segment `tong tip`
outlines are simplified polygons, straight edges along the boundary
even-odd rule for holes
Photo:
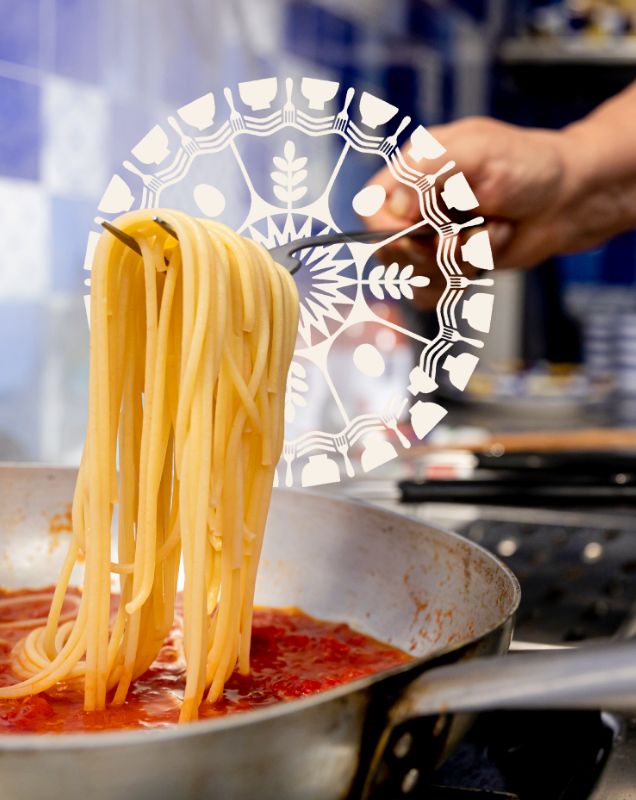
[[[153,221],[163,229],[167,233],[174,238],[179,239],[173,227],[167,222],[158,216],[153,217]]]
[[[142,254],[141,248],[135,239],[131,236],[105,220],[103,220],[100,225],[107,231],[117,238],[121,242],[139,255]]]

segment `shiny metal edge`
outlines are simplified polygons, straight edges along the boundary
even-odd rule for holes
[[[505,574],[510,583],[511,599],[505,615],[500,621],[467,640],[436,650],[390,670],[383,671],[309,697],[229,716],[195,721],[189,724],[151,730],[127,730],[93,733],[87,736],[85,732],[50,734],[0,734],[0,751],[36,751],[43,748],[56,750],[75,749],[89,750],[100,747],[116,747],[147,742],[149,737],[164,742],[212,732],[232,729],[298,713],[359,691],[363,691],[394,676],[417,670],[430,661],[436,661],[452,652],[471,647],[503,626],[510,625],[517,611],[521,597],[520,584],[513,572],[490,551],[471,541],[470,545]],[[417,517],[384,508],[357,498],[321,491],[319,495],[342,505],[371,509],[394,523],[406,519],[425,528],[440,530]],[[0,471],[7,469],[30,471],[77,473],[76,467],[19,462],[1,462]],[[318,493],[305,489],[275,488],[274,492],[315,497]],[[460,543],[466,543],[465,537],[444,529],[445,534]]]

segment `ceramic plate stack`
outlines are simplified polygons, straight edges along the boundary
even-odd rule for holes
[[[625,424],[632,424],[636,422],[636,312],[624,312],[616,316],[613,347],[614,353],[614,368],[617,398],[617,413],[618,421]]]

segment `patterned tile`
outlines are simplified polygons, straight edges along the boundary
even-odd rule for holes
[[[42,340],[44,309],[39,303],[29,302],[8,302],[0,301],[0,398],[7,399],[11,396],[28,389],[41,366]]]
[[[83,267],[87,236],[96,210],[93,202],[57,197],[51,199],[51,235],[52,245],[51,286],[54,291],[82,294],[87,290],[83,283],[88,276]]]
[[[36,67],[39,63],[39,21],[40,0],[0,0],[0,19],[2,23],[0,27],[0,59],[11,62]]]
[[[0,394],[0,461],[22,461],[33,462],[41,459],[41,453],[39,445],[40,425],[37,397],[39,392],[39,376],[35,376],[35,381],[31,389],[23,394],[5,399]]]
[[[111,103],[111,121],[112,133],[109,144],[109,162],[111,171],[121,168],[122,160],[130,158],[130,151],[154,125],[160,122],[165,115],[159,110],[152,112],[138,103],[114,99]],[[170,113],[174,113],[174,109],[170,109]]]
[[[104,12],[105,4],[91,0],[55,0],[55,46],[54,67],[57,72],[69,77],[84,81],[97,82],[101,76],[100,44],[101,40],[100,17]]]
[[[43,123],[42,178],[47,187],[52,193],[96,199],[103,190],[108,178],[109,103],[105,93],[99,89],[75,82],[55,77],[47,77],[43,84]]]
[[[89,332],[82,298],[78,295],[65,297],[57,295],[54,302],[49,303],[46,310],[43,346],[43,358],[44,364],[41,391],[46,398],[40,409],[40,458],[51,463],[79,463],[86,427],[88,392]]]
[[[39,457],[41,389],[43,366],[43,332],[44,310],[40,304],[29,302],[4,302],[0,299],[0,460],[35,460]]]
[[[162,84],[160,88],[162,99],[179,107],[210,90],[208,75],[209,57],[204,46],[198,46],[200,39],[193,41],[191,28],[182,15],[176,15],[171,28],[171,57],[161,59]],[[225,81],[232,79],[234,71],[223,58],[223,77]]]
[[[40,119],[40,89],[36,86],[11,79],[0,77],[0,175],[31,180],[37,180],[39,176]]]
[[[11,257],[3,261],[0,267],[0,300],[16,299],[17,300],[38,298],[45,292],[49,284],[50,229],[49,220],[49,205],[47,196],[39,185],[20,181],[0,179],[0,239]]]

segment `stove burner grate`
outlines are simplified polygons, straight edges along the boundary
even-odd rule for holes
[[[522,590],[522,600],[516,623],[515,636],[519,641],[562,644],[609,636],[625,635],[625,629],[634,613],[634,601],[636,597],[636,529],[610,523],[605,527],[576,525],[561,521],[557,514],[552,522],[512,521],[481,519],[465,525],[454,525],[454,529],[498,555],[517,574]]]

